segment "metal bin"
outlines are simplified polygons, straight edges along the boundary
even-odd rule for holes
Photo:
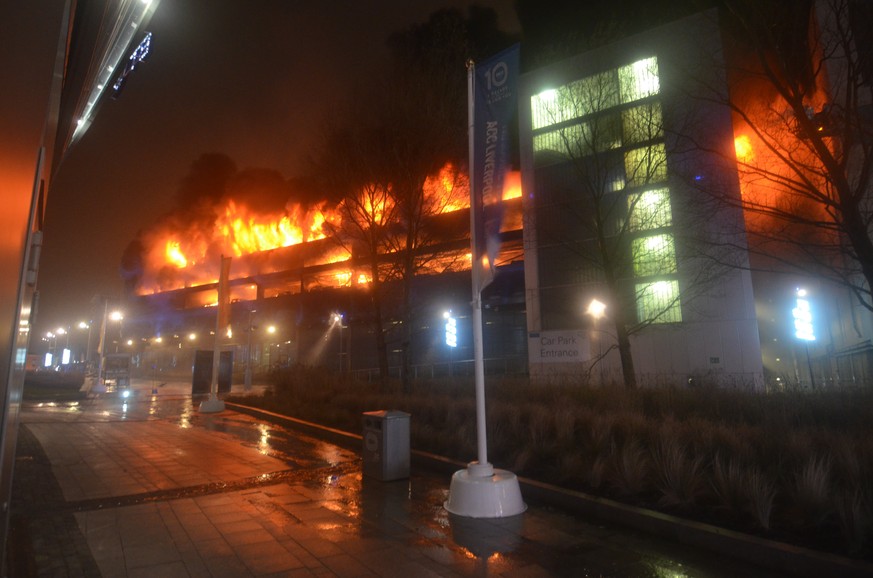
[[[363,413],[363,475],[383,481],[388,481],[408,478],[410,471],[410,414],[396,410],[382,410]]]

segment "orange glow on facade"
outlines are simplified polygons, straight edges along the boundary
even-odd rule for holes
[[[520,171],[512,171],[507,173],[504,180],[504,188],[502,198],[505,201],[522,197],[521,184],[521,176]]]
[[[747,163],[754,158],[753,151],[750,139],[747,135],[740,135],[735,138],[734,144],[737,160],[742,163]]]

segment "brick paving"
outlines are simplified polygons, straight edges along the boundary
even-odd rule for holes
[[[534,504],[520,517],[480,521],[450,515],[441,507],[448,494],[448,477],[415,471],[410,481],[380,482],[362,476],[360,457],[354,452],[230,410],[217,414],[198,414],[190,396],[150,395],[143,389],[129,403],[105,393],[79,405],[29,405],[22,412],[12,504],[11,575],[26,578],[37,576],[135,577],[422,576],[674,576],[678,577],[777,576],[749,565],[624,530],[607,527]]]

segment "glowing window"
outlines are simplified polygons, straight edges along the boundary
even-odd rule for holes
[[[636,231],[648,230],[672,226],[672,214],[669,190],[665,188],[660,188],[633,194],[628,197],[629,230]]]
[[[663,234],[634,239],[632,243],[632,248],[634,275],[638,277],[654,276],[675,273],[676,269],[676,263],[673,236],[669,234]]]
[[[581,156],[581,149],[583,141],[583,125],[572,125],[561,129],[534,136],[533,143],[534,153],[538,164],[557,159],[563,160]]]
[[[634,144],[661,138],[663,134],[663,126],[661,108],[660,103],[650,103],[623,111],[622,116],[622,122],[623,138],[626,145]]]
[[[630,186],[636,186],[666,181],[667,176],[666,153],[664,145],[660,143],[652,146],[628,150],[625,154],[625,162],[626,180]]]
[[[568,97],[573,104],[573,109],[577,116],[583,116],[606,110],[619,105],[619,91],[614,71],[607,71],[575,81],[567,85]]]
[[[622,104],[632,102],[660,93],[657,57],[650,57],[619,68],[619,80]]]
[[[534,130],[546,127],[606,110],[619,104],[619,94],[617,80],[614,71],[609,71],[575,81],[556,89],[549,89],[531,97],[532,126]]]
[[[654,323],[678,323],[682,321],[681,308],[679,293],[678,280],[662,280],[657,282],[636,284],[637,306],[638,321],[650,321]]]
[[[533,129],[541,128],[555,124],[564,120],[564,114],[560,107],[561,101],[558,90],[554,89],[549,89],[531,97],[532,125]]]

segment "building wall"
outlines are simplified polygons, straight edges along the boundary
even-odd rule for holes
[[[596,231],[586,225],[597,216],[603,219],[601,231],[626,263],[619,267],[621,291],[638,295],[649,289],[649,301],[625,297],[627,325],[649,325],[633,334],[631,344],[639,384],[715,383],[758,387],[762,382],[761,355],[751,278],[741,267],[747,263],[743,217],[739,211],[712,211],[705,201],[707,186],[739,195],[735,168],[722,157],[702,151],[734,146],[729,112],[700,98],[702,89],[722,94],[726,90],[715,11],[688,18],[522,76],[520,129],[525,218],[524,235],[530,372],[533,380],[615,381],[621,373],[609,308],[601,320],[585,313],[592,298],[606,299],[604,269],[590,260],[599,253]],[[580,93],[583,104],[544,106],[555,90],[567,103]],[[718,260],[731,259],[733,267],[718,266],[701,248],[725,253]],[[642,202],[648,195],[661,200],[649,210]],[[678,288],[678,302],[658,292]],[[585,187],[602,187],[594,196],[586,196]],[[542,110],[558,112],[543,123]],[[650,120],[631,125],[632,119],[647,115]],[[645,74],[658,75],[652,89]],[[615,95],[600,87],[616,85]],[[635,72],[642,66],[650,67],[648,74]],[[555,351],[556,343],[563,343],[567,350]],[[595,210],[594,202],[609,210]]]

